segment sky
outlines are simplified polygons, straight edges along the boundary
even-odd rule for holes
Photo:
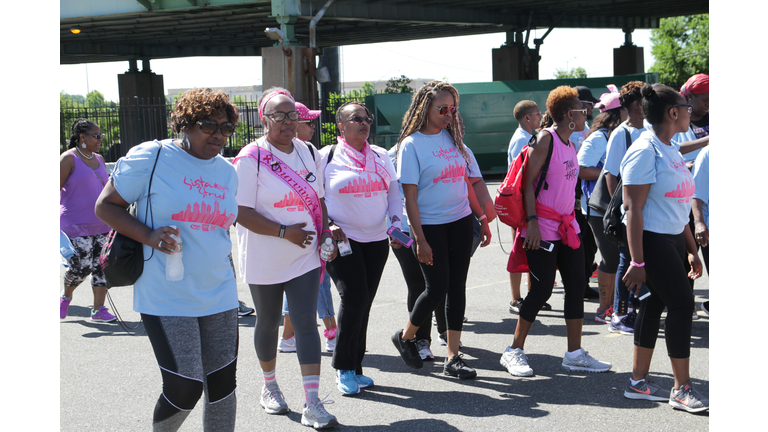
[[[506,32],[492,34],[386,43],[351,45],[342,47],[342,81],[383,81],[402,75],[412,78],[443,79],[453,83],[487,82],[492,80],[492,49],[500,47],[506,41]],[[613,76],[613,49],[624,44],[624,33],[620,30],[576,29],[555,29],[545,39],[540,51],[539,77],[543,79],[554,78],[555,70],[583,67],[590,77]],[[170,88],[210,87],[236,87],[262,84],[261,57],[194,57],[188,58],[150,60],[151,71],[163,75],[166,95]],[[59,90],[71,94],[85,95],[88,91],[99,90],[107,100],[118,100],[117,75],[128,70],[128,61],[74,65],[58,65]],[[654,62],[651,53],[650,30],[636,30],[633,34],[633,43],[644,48],[644,59],[646,72]],[[544,35],[546,29],[532,31],[529,47],[533,47],[533,39]]]

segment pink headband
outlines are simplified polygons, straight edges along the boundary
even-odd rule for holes
[[[295,103],[295,100],[287,90],[277,90],[265,96],[264,97],[259,105],[258,114],[263,123],[264,118],[263,116],[264,110],[268,101],[274,97],[280,95],[285,95],[291,99],[291,101]]]

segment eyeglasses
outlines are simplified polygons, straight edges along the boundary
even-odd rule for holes
[[[674,107],[687,107],[687,110],[688,114],[692,114],[692,112],[693,106],[689,104],[675,104]]]
[[[587,114],[587,109],[572,109],[571,112],[577,112],[581,113],[586,116]]]
[[[209,134],[215,134],[216,130],[220,130],[224,137],[229,137],[234,133],[235,129],[235,125],[231,123],[227,122],[220,125],[215,121],[208,119],[209,120],[197,121],[196,124],[200,125],[202,132]]]
[[[373,123],[374,119],[371,117],[352,116],[346,121],[351,122],[355,122],[361,124],[365,123],[369,125]]]
[[[441,107],[435,107],[439,112],[440,115],[444,115],[447,113],[446,112],[450,111],[451,116],[452,115],[456,112],[457,108],[458,107],[453,106],[449,107],[450,106],[445,106]]]
[[[297,121],[300,115],[296,111],[286,112],[282,112],[278,111],[273,113],[268,114],[264,114],[265,117],[270,117],[273,121],[278,122],[282,122],[287,118],[291,121]]]
[[[103,134],[85,134],[85,135],[91,136],[98,140],[103,139],[105,135]]]

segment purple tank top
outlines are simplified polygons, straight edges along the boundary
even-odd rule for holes
[[[546,179],[547,190],[542,187],[536,202],[546,205],[561,215],[570,214],[574,211],[576,182],[578,181],[579,168],[576,151],[573,144],[569,142],[569,146],[565,146],[553,128],[545,128],[552,136],[553,151]],[[556,241],[561,239],[558,229],[560,222],[539,216],[538,223],[542,239],[550,241]],[[573,225],[576,234],[581,233],[577,222],[574,218]],[[525,236],[527,231],[525,227],[520,235]],[[539,183],[540,174],[535,183]]]
[[[75,154],[76,149],[70,150],[74,161],[74,167],[60,192],[60,229],[66,233],[70,238],[88,236],[107,233],[110,229],[108,225],[96,217],[94,209],[96,201],[109,178],[103,160],[98,155],[99,167],[95,170],[91,169]]]

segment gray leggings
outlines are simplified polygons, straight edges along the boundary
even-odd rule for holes
[[[316,313],[321,268],[318,268],[283,283],[268,285],[249,284],[251,293],[257,313],[257,317],[254,335],[254,343],[258,359],[262,362],[269,362],[276,357],[278,338],[278,332],[282,315],[283,294],[285,293],[290,310],[291,322],[295,330],[297,353],[299,364],[320,364],[320,340],[317,328]]]
[[[163,378],[163,391],[155,406],[153,418],[153,432],[177,431],[204,392],[205,398],[203,413],[203,431],[234,431],[236,414],[235,379],[238,342],[238,321],[237,308],[227,311],[204,317],[159,316],[141,314],[143,321]]]

